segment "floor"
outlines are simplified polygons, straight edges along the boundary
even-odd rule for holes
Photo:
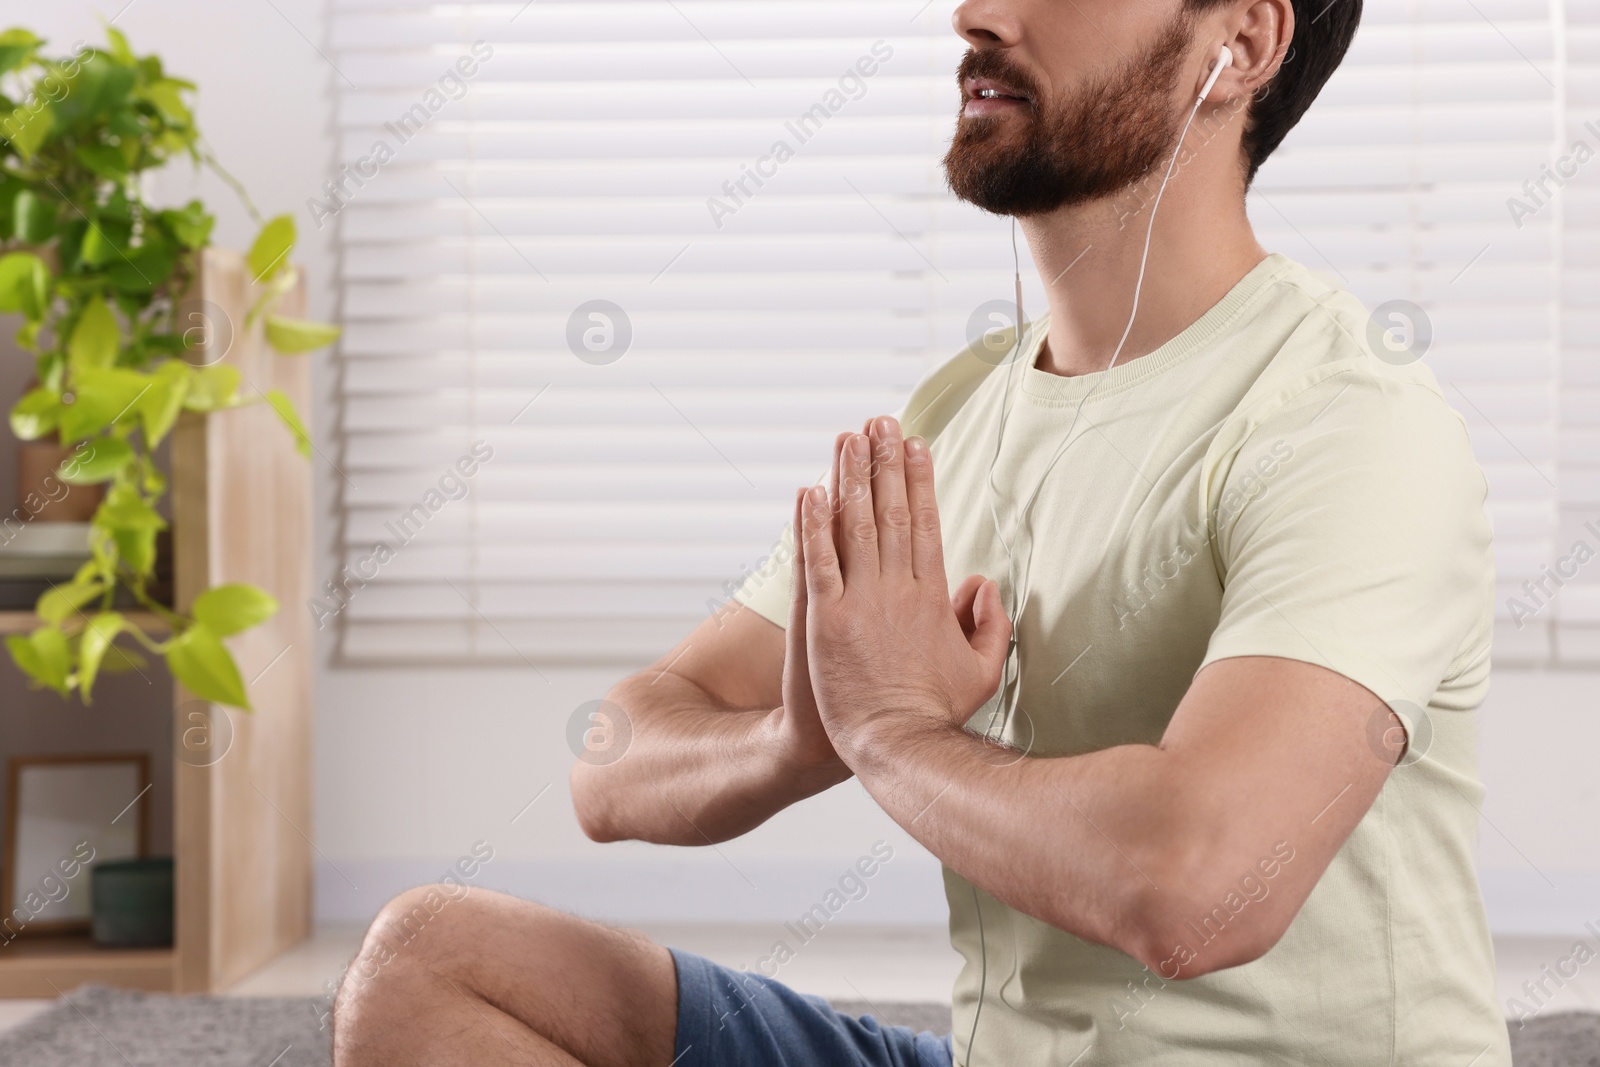
[[[777,977],[802,990],[834,998],[873,1001],[945,1001],[959,965],[942,927],[834,927],[825,930],[778,970]],[[1515,997],[1531,1012],[1544,1013],[1567,1010],[1600,1010],[1600,966],[1586,960],[1571,978],[1559,978],[1559,969],[1571,970],[1572,938],[1497,938],[1499,1003]],[[314,936],[229,990],[229,996],[319,996],[341,972],[358,947],[362,931],[358,926],[330,925],[319,927]],[[754,969],[779,934],[771,926],[642,926],[658,942],[700,953],[729,966]],[[0,1030],[9,1028],[51,1004],[46,1000],[0,1000]],[[1525,990],[1524,983],[1542,981],[1543,989]]]

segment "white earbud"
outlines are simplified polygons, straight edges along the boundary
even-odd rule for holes
[[[1200,91],[1199,99],[1203,101],[1213,88],[1223,72],[1234,64],[1233,52],[1227,46],[1223,46],[1209,77]]]

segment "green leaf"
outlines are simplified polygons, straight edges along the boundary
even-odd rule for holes
[[[128,162],[120,149],[112,146],[100,144],[85,144],[78,147],[75,152],[77,159],[96,175],[112,181],[120,181],[128,175]]]
[[[13,201],[13,236],[25,245],[42,245],[54,234],[56,223],[55,209],[45,204],[32,189],[24,188],[17,193]]]
[[[26,320],[19,328],[14,338],[17,345],[25,351],[38,353],[39,349],[38,337],[43,324],[37,321]]]
[[[79,668],[78,683],[84,702],[88,704],[93,685],[100,670],[101,663],[115,638],[124,628],[126,619],[118,612],[103,612],[95,615],[83,632],[79,652]]]
[[[278,271],[271,281],[260,287],[259,294],[246,315],[245,324],[246,331],[253,329],[258,318],[275,306],[279,297],[294,288],[298,281],[299,275],[297,269],[290,263]]]
[[[120,341],[120,331],[115,317],[104,299],[96,296],[87,303],[70,337],[68,344],[69,365],[74,371],[109,368],[114,364]]]
[[[138,530],[154,532],[166,528],[167,522],[132,486],[118,485],[108,492],[106,498],[96,511],[93,521],[95,526],[113,532],[117,530]]]
[[[15,109],[0,122],[0,133],[11,142],[25,161],[31,162],[54,129],[54,116],[50,108],[34,106],[26,103]]]
[[[279,608],[277,600],[256,586],[236,583],[217,586],[200,595],[194,602],[192,612],[194,618],[221,636],[229,636],[258,625],[273,616]]]
[[[123,528],[112,531],[112,540],[123,563],[137,575],[148,577],[153,571],[156,560],[157,531],[153,529],[131,529]]]
[[[91,218],[83,235],[79,250],[79,257],[83,263],[92,266],[100,266],[118,253],[117,247],[107,236],[102,228]]]
[[[141,485],[142,491],[149,497],[158,498],[166,492],[167,482],[165,475],[153,465],[144,466]]]
[[[162,78],[151,83],[143,88],[139,95],[154,106],[161,116],[167,123],[178,126],[191,126],[193,122],[191,111],[182,98],[182,91],[187,87],[187,83],[172,79]]]
[[[186,248],[194,250],[207,246],[216,219],[207,212],[200,201],[192,200],[184,208],[162,211],[159,216],[172,232],[175,238]]]
[[[151,386],[152,377],[138,372],[119,368],[101,369],[86,368],[73,374],[73,389],[63,393],[60,420],[61,439],[64,444],[73,444],[103,430],[129,414]]]
[[[0,257],[0,313],[22,313],[30,319],[43,319],[50,302],[50,272],[42,259],[33,253],[16,252]]]
[[[111,46],[111,55],[118,63],[129,66],[135,65],[136,59],[124,34],[112,25],[106,25],[106,31],[108,40]]]
[[[183,404],[188,410],[203,411],[213,411],[230,406],[235,402],[241,375],[237,368],[225,363],[219,363],[193,369],[188,394]]]
[[[295,244],[296,232],[293,217],[287,214],[275,217],[264,225],[248,254],[247,260],[252,280],[258,283],[267,281],[282,268]]]
[[[19,400],[10,412],[10,425],[14,435],[24,441],[37,440],[56,428],[61,408],[59,397],[51,391],[41,387],[30,391]]]
[[[38,599],[34,609],[39,617],[49,622],[59,624],[76,615],[82,607],[101,595],[105,590],[104,584],[98,580],[81,576],[68,583],[54,585]]]
[[[134,450],[126,441],[115,438],[103,438],[84,442],[60,465],[57,473],[67,484],[79,486],[103,483],[112,479],[134,458]]]
[[[30,634],[31,641],[49,678],[48,684],[64,695],[67,689],[67,677],[70,670],[70,654],[64,632],[57,627],[43,627]]]
[[[56,627],[45,626],[27,635],[12,635],[7,638],[7,645],[16,664],[38,684],[52,689],[64,697],[68,694],[68,676],[70,668],[70,654],[64,633]]]
[[[142,143],[149,132],[145,117],[134,108],[125,108],[112,114],[107,120],[107,130],[114,135],[123,139]]]
[[[280,390],[271,390],[264,394],[265,398],[294,437],[297,451],[303,456],[310,458],[312,441],[308,432],[298,415],[290,398]]]
[[[196,697],[250,711],[242,678],[231,655],[215,632],[203,623],[197,622],[170,643],[165,654],[168,665],[175,678]]]
[[[13,230],[14,219],[13,218],[15,201],[19,193],[29,188],[17,178],[4,170],[0,170],[0,236],[11,234]],[[0,105],[0,111],[4,106]]]
[[[110,650],[111,654],[107,656],[101,666],[100,674],[119,674],[134,671],[139,671],[148,666],[148,661],[141,655],[132,649],[113,645]],[[134,629],[130,624],[127,629]]]
[[[5,643],[13,661],[26,675],[35,681],[43,684],[41,677],[42,668],[28,635],[14,634],[6,637]]]
[[[265,329],[266,339],[273,348],[283,354],[301,354],[325,347],[339,337],[342,331],[339,326],[272,315],[265,317]]]
[[[142,296],[151,293],[171,276],[177,260],[178,250],[166,243],[155,241],[152,234],[147,234],[143,245],[128,252],[116,251],[106,259],[106,273],[113,286],[120,292]],[[109,240],[114,236],[108,233],[104,237]]]
[[[190,385],[191,374],[184,364],[174,361],[164,363],[156,370],[149,390],[141,401],[140,412],[147,444],[152,449],[159,445],[175,423],[182,410]]]
[[[10,71],[26,60],[44,41],[27,30],[19,28],[12,28],[0,33],[0,74]]]
[[[80,61],[77,76],[68,80],[68,92],[55,101],[53,107],[64,131],[92,125],[95,120],[114,113],[126,105],[138,79],[135,71],[116,63],[105,54],[96,50]]]

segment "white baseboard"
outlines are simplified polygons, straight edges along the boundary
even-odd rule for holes
[[[1480,871],[1480,879],[1491,930],[1499,935],[1544,936],[1579,936],[1589,922],[1600,928],[1600,871],[1544,870],[1523,869],[1492,869]]]
[[[939,865],[928,854],[897,849],[893,859],[878,865],[872,877],[849,879],[858,857],[750,858],[705,850],[683,851],[651,858],[604,860],[562,860],[496,859],[484,865],[472,884],[533,900],[586,917],[613,923],[781,923],[794,920],[820,903],[840,902],[832,921],[861,924],[908,925],[945,924],[948,918]],[[320,921],[368,921],[387,900],[409,887],[438,881],[454,861],[441,859],[318,862],[315,881],[315,916]]]
[[[793,921],[819,903],[850,869],[855,857],[793,859],[733,857],[708,850],[652,857],[609,860],[562,860],[494,859],[471,882],[595,919],[615,923],[781,923]],[[1484,870],[1480,875],[1491,931],[1505,936],[1563,936],[1580,934],[1588,921],[1600,926],[1600,871],[1537,871],[1529,870]],[[880,866],[856,900],[842,893],[831,900],[845,900],[830,920],[850,924],[943,925],[948,918],[938,864],[924,853],[905,853]],[[368,921],[389,898],[410,887],[438,881],[453,861],[441,860],[318,861],[315,912],[318,921]]]

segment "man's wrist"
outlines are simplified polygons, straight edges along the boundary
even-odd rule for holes
[[[852,777],[853,771],[841,759],[809,761],[796,755],[793,749],[784,706],[780,705],[764,716],[759,728],[765,735],[763,748],[773,759],[772,774],[775,780],[786,781],[792,786],[797,799],[802,799],[823,791]]]
[[[960,725],[928,714],[924,711],[903,709],[886,709],[862,718],[857,724],[833,734],[834,744],[844,762],[858,775],[869,775],[889,764],[903,764],[921,754],[943,754],[955,747],[972,740]]]

